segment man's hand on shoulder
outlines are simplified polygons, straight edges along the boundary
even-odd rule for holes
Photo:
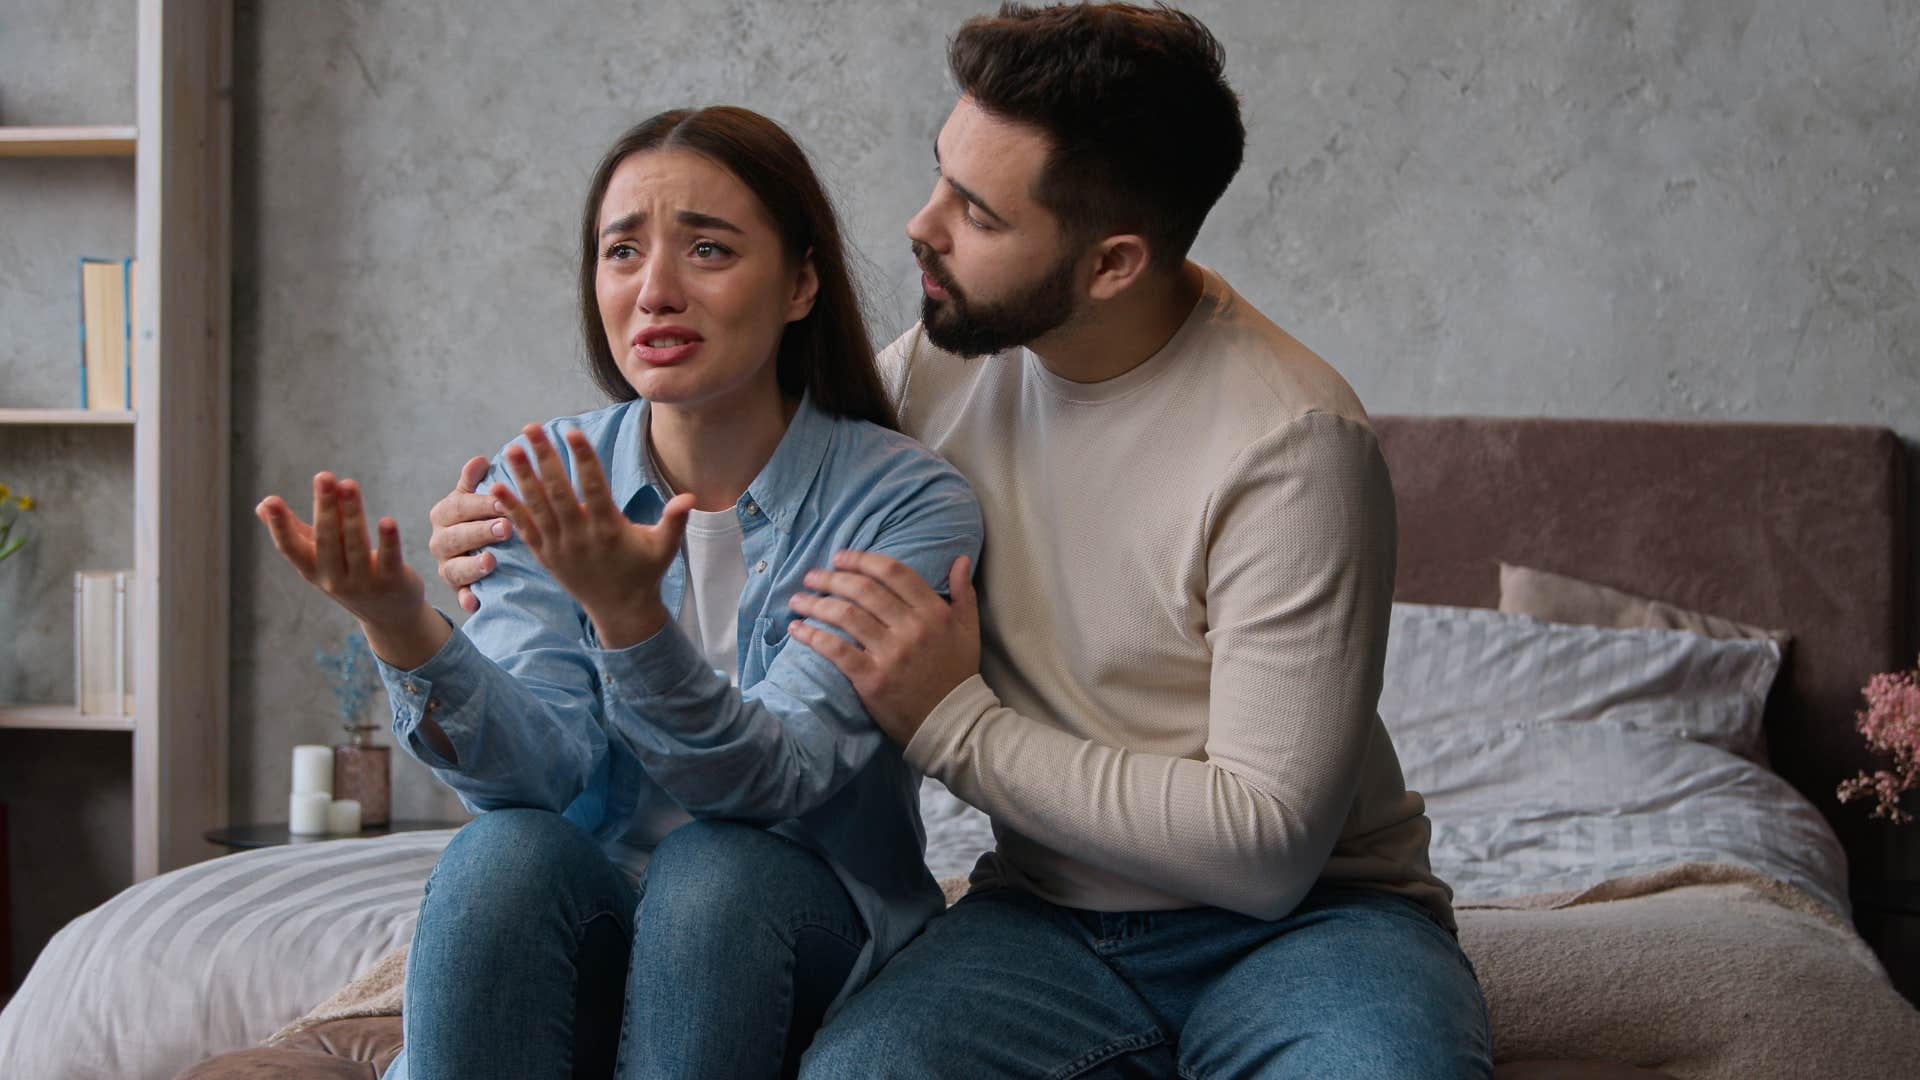
[[[436,503],[429,514],[433,528],[428,547],[437,562],[439,577],[457,592],[460,606],[470,614],[478,610],[479,603],[470,586],[495,570],[497,560],[482,548],[512,536],[512,523],[492,495],[476,493],[477,486],[488,472],[488,458],[477,456],[466,461],[453,491]]]
[[[937,593],[913,570],[893,558],[873,553],[841,551],[833,557],[834,570],[813,570],[804,578],[807,586],[822,595],[796,594],[790,602],[793,611],[844,631],[854,642],[797,620],[789,626],[794,638],[832,662],[851,681],[872,718],[885,734],[905,747],[937,705],[955,688],[978,672],[981,648],[977,600],[970,581],[972,561],[964,555],[955,560],[949,571],[950,602]]]

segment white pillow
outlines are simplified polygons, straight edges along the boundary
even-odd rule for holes
[[[1559,624],[1483,609],[1396,604],[1393,609],[1380,714],[1391,734],[1409,787],[1424,795],[1433,825],[1432,866],[1461,902],[1572,889],[1678,862],[1707,861],[1748,866],[1799,888],[1845,917],[1848,911],[1844,853],[1820,813],[1789,784],[1759,765],[1763,704],[1781,661],[1773,640],[1715,640],[1684,631],[1600,628]]]
[[[427,877],[453,829],[267,848],[210,860],[135,884],[63,928],[40,954],[17,994],[0,1015],[0,1077],[75,1080],[164,1080],[213,1054],[258,1043],[326,998],[382,955],[410,938]]]

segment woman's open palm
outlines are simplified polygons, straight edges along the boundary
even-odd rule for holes
[[[603,469],[586,436],[574,429],[565,434],[578,484],[578,495],[556,447],[537,424],[522,430],[533,450],[531,458],[521,446],[510,446],[505,453],[507,467],[520,489],[518,497],[507,484],[495,483],[490,492],[504,507],[518,535],[539,561],[580,604],[605,636],[610,625],[628,625],[659,607],[658,586],[679,547],[694,498],[689,494],[678,495],[665,506],[659,524],[648,526],[630,522],[615,504]]]
[[[379,548],[371,546],[360,488],[353,479],[336,479],[331,472],[320,472],[313,479],[313,524],[307,524],[277,495],[268,496],[256,508],[256,516],[266,525],[280,554],[305,578],[363,623],[384,626],[407,626],[418,614],[426,596],[423,580],[404,562],[397,525],[391,516],[378,520]]]

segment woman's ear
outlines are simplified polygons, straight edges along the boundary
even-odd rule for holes
[[[802,258],[795,280],[794,289],[787,314],[787,323],[796,322],[808,316],[817,297],[819,280],[811,249]]]

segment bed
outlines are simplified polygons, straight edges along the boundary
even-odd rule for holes
[[[1455,886],[1463,943],[1487,990],[1501,1078],[1632,1075],[1633,1066],[1681,1077],[1908,1076],[1920,1055],[1920,1018],[1849,923],[1848,883],[1920,876],[1920,841],[1834,799],[1836,783],[1873,763],[1851,724],[1867,676],[1909,664],[1905,449],[1886,429],[1807,425],[1388,416],[1376,423],[1399,499],[1400,565],[1383,712],[1413,787],[1428,793],[1436,870]],[[417,833],[244,852],[144,881],[67,926],[49,945],[0,1019],[0,1077],[170,1077],[216,1053],[236,1052],[188,1071],[198,1080],[240,1076],[370,1077],[397,1044],[398,1024],[364,992],[407,941],[425,877],[449,833]],[[935,874],[961,874],[989,839],[979,815],[930,783],[922,796]],[[1676,613],[1711,622],[1668,630]]]

